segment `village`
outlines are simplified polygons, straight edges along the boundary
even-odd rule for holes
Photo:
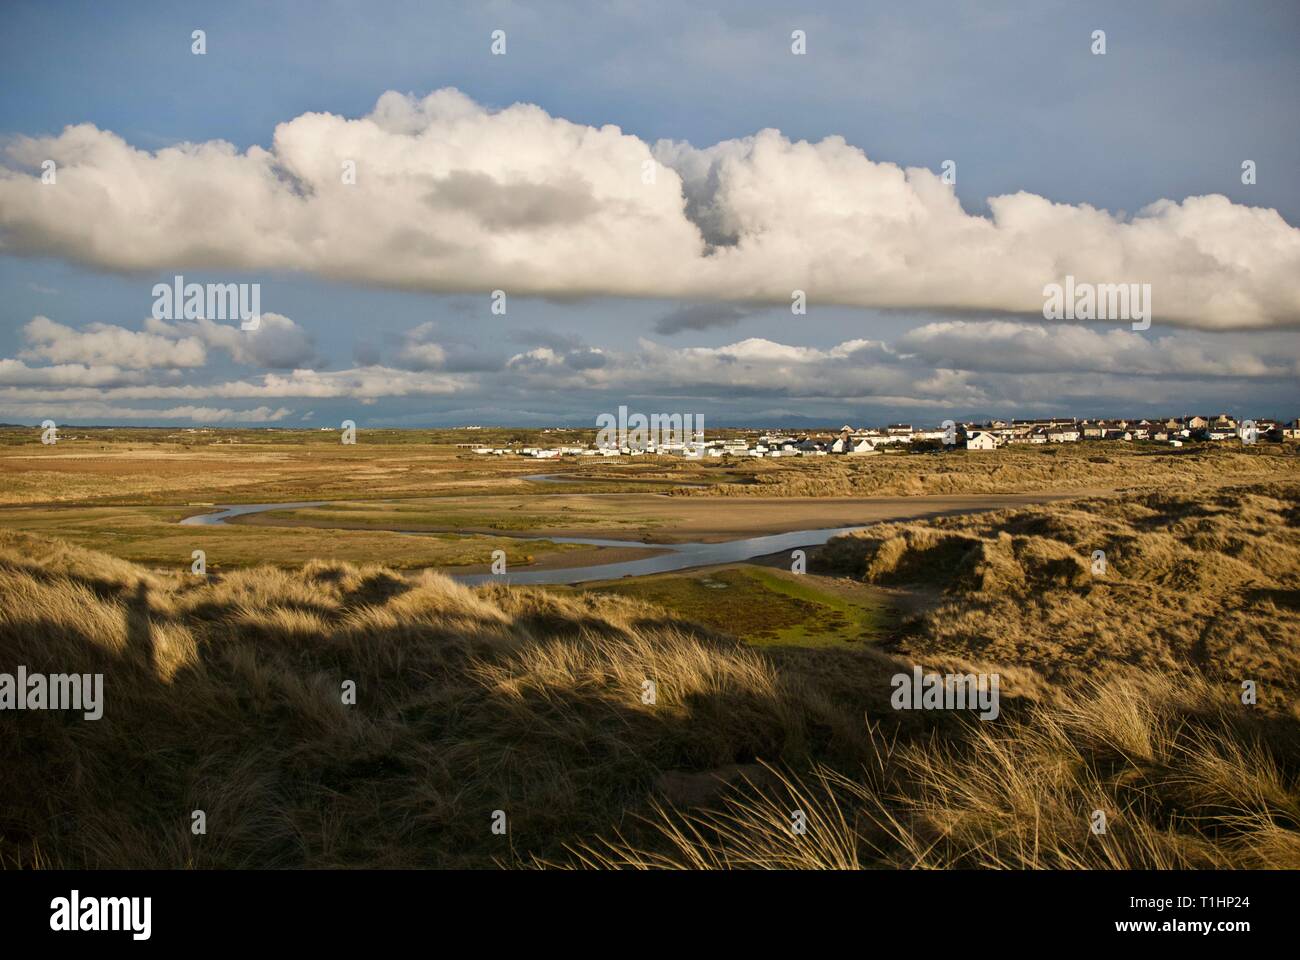
[[[994,420],[982,423],[945,421],[941,426],[915,428],[910,424],[893,424],[878,428],[844,426],[833,432],[727,431],[731,436],[706,439],[700,429],[687,438],[682,430],[651,439],[601,443],[495,447],[464,443],[457,445],[480,455],[512,455],[544,459],[564,457],[675,456],[698,458],[724,457],[867,456],[888,453],[935,451],[951,448],[988,452],[1010,446],[1060,444],[1092,441],[1133,443],[1146,442],[1179,447],[1188,442],[1275,442],[1300,440],[1300,419],[1284,423],[1269,418],[1239,419],[1227,414],[1208,416],[1190,416],[1150,419],[1093,419],[1061,418]]]

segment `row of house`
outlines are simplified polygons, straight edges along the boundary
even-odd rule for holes
[[[962,434],[969,449],[991,449],[1005,445],[1063,443],[1085,441],[1157,442],[1180,446],[1188,440],[1216,442],[1241,439],[1246,434],[1265,441],[1300,440],[1300,427],[1297,420],[1284,424],[1269,418],[1239,421],[1230,415],[1221,414],[1212,417],[1190,416],[1155,419],[1063,419],[992,421],[981,425],[962,424]]]
[[[1219,415],[1212,417],[1191,416],[1153,420],[1053,418],[952,423],[949,429],[915,429],[909,424],[892,424],[884,428],[855,429],[848,425],[842,427],[838,435],[774,441],[785,452],[812,454],[836,454],[863,455],[881,452],[887,445],[928,441],[958,446],[973,450],[991,450],[1008,445],[1037,445],[1095,440],[1114,441],[1154,441],[1180,445],[1188,439],[1217,441],[1240,438],[1242,425],[1232,416]],[[1254,422],[1257,438],[1268,440],[1300,439],[1300,428],[1295,420],[1285,425],[1263,418]],[[774,443],[768,434],[759,441]]]
[[[856,428],[846,424],[836,433],[808,434],[767,431],[756,435],[706,440],[700,432],[689,442],[649,443],[643,447],[609,447],[569,445],[550,447],[495,448],[474,446],[473,453],[487,455],[519,455],[544,459],[568,456],[595,457],[662,455],[707,458],[715,457],[860,456],[882,453],[893,445],[921,444],[956,446],[972,450],[993,450],[1006,446],[1069,443],[1086,441],[1157,442],[1178,446],[1189,440],[1217,442],[1243,438],[1243,431],[1253,424],[1255,439],[1267,441],[1300,440],[1300,420],[1284,424],[1268,418],[1239,421],[1226,413],[1210,417],[1190,416],[1150,419],[1096,419],[1056,418],[993,420],[982,423],[945,421],[945,426],[916,428],[903,422],[879,428]]]

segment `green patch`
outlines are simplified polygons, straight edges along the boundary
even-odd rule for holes
[[[826,589],[805,578],[788,577],[761,567],[732,567],[704,574],[659,576],[594,588],[589,592],[606,592],[655,603],[682,617],[736,637],[751,644],[820,647],[858,644],[879,640],[897,626],[897,616],[877,593],[867,589],[855,590],[852,598]]]
[[[523,503],[513,498],[485,498],[469,503],[442,503],[426,500],[332,502],[318,506],[242,516],[232,521],[235,526],[283,526],[289,524],[322,528],[383,530],[410,532],[437,532],[447,530],[492,530],[514,532],[539,532],[577,527],[626,527],[640,532],[663,525],[662,521],[647,517],[628,515],[579,513],[569,506],[561,506],[549,513],[528,511]]]
[[[504,537],[450,533],[424,533],[415,535],[377,530],[234,524],[215,526],[180,526],[177,521],[197,510],[183,507],[78,507],[74,508],[7,508],[0,511],[0,527],[50,536],[147,566],[190,568],[193,550],[204,550],[208,569],[213,572],[264,564],[295,566],[320,558],[358,563],[380,563],[398,570],[485,566],[496,549],[505,550],[510,567],[528,566],[541,555],[588,549],[579,545]]]

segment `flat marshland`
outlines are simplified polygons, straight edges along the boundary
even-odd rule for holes
[[[640,867],[1300,867],[1300,484],[1294,447],[1176,452],[1086,445],[1077,450],[867,457],[860,462],[582,464],[580,486],[538,483],[534,462],[469,457],[444,442],[359,444],[342,452],[311,435],[186,448],[162,435],[111,441],[93,434],[49,449],[15,440],[0,453],[0,672],[104,673],[103,719],[62,711],[0,713],[0,863],[13,867],[631,866]],[[647,541],[744,535],[748,488],[789,503],[784,529],[886,521],[809,551],[809,573],[791,574],[789,557],[574,588],[464,587],[433,568],[460,568],[495,541],[513,544],[511,563],[571,562],[564,544],[510,539],[521,532],[577,530]],[[919,664],[928,672],[999,675],[1002,704],[996,721],[962,711],[894,710],[891,678]],[[876,497],[1026,496],[981,513],[871,513]],[[220,527],[181,527],[174,521],[219,504],[311,501],[329,505]],[[748,529],[782,529],[775,509],[757,503]],[[214,558],[206,578],[189,574],[189,550],[202,547]],[[673,477],[708,486],[646,490]],[[206,834],[191,832],[193,811],[205,812]],[[806,832],[790,830],[793,810],[804,812]],[[1104,834],[1089,829],[1097,809],[1107,817]],[[505,813],[507,832],[493,833],[494,812]]]

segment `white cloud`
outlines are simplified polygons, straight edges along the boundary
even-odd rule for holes
[[[673,347],[643,338],[630,351],[602,350],[603,365],[590,369],[574,368],[559,351],[544,346],[513,356],[508,363],[506,377],[485,382],[507,384],[525,396],[597,394],[720,401],[748,397],[851,403],[856,402],[942,409],[985,409],[1001,404],[1059,402],[1068,397],[1087,406],[1099,397],[1185,395],[1208,378],[1283,382],[1300,372],[1298,352],[1261,344],[1259,350],[1246,349],[1222,335],[1183,335],[1150,340],[1129,331],[1101,331],[1078,325],[1020,324],[1006,321],[931,323],[907,334],[894,344],[854,338],[823,349],[754,337],[715,347]],[[1154,388],[1153,378],[1168,382],[1169,387]]]
[[[258,378],[198,384],[147,384],[97,389],[71,386],[61,389],[24,390],[18,387],[0,388],[0,400],[77,400],[97,398],[116,401],[225,399],[346,398],[368,403],[381,399],[395,397],[448,396],[464,389],[467,381],[460,375],[431,375],[379,366],[336,371],[295,370],[287,373],[267,373]]]
[[[1300,325],[1300,232],[1271,210],[1239,206],[1218,195],[1156,201],[1130,220],[1022,192],[989,199],[991,218],[966,215],[950,188],[930,171],[874,161],[838,136],[815,143],[791,142],[774,129],[702,149],[663,140],[653,147],[613,126],[597,128],[567,122],[526,104],[491,112],[453,89],[418,99],[388,92],[359,120],[312,112],[278,125],[271,148],[240,151],[220,140],[144,152],[91,125],[71,126],[55,137],[17,139],[7,152],[16,169],[0,170],[0,249],[10,253],[56,255],[109,270],[150,270],[195,267],[305,271],[327,277],[427,291],[506,291],[514,295],[615,295],[788,304],[795,288],[817,303],[1041,313],[1044,287],[1071,274],[1084,283],[1151,283],[1155,323],[1219,329]],[[59,184],[45,187],[31,172],[47,157],[59,162]],[[342,183],[343,161],[356,161],[357,183]],[[654,184],[643,183],[644,163],[658,160]]]
[[[1006,321],[947,321],[928,324],[908,332],[896,344],[898,349],[936,367],[989,372],[1099,372],[1113,374],[1195,376],[1202,377],[1286,377],[1296,370],[1296,357],[1262,356],[1240,349],[1226,349],[1192,339],[1190,335],[1149,339],[1127,330],[1100,330],[1080,325],[1019,323]]]
[[[145,382],[144,375],[135,371],[127,372],[115,366],[88,366],[81,364],[60,364],[42,367],[31,367],[20,359],[4,358],[0,360],[0,387],[72,386],[103,387]]]
[[[563,366],[563,356],[551,347],[539,347],[528,351],[511,356],[506,363],[507,368],[551,368]]]
[[[295,398],[347,399],[368,405],[385,398],[444,396],[463,390],[468,382],[463,376],[396,369],[377,365],[338,371],[319,371],[306,366],[242,379],[203,382],[188,373],[182,379],[180,367],[202,365],[207,346],[226,351],[237,363],[273,367],[316,361],[309,336],[291,318],[264,312],[259,330],[249,331],[205,320],[170,323],[150,318],[143,333],[96,322],[80,330],[37,316],[24,329],[30,348],[19,358],[0,358],[0,408],[31,416],[56,405],[63,417],[84,423],[96,416],[121,419],[192,419],[207,422],[274,422],[289,414],[288,408],[264,406],[247,411],[205,404],[213,400],[269,400]],[[189,402],[172,408],[143,408],[130,405],[142,402]],[[47,366],[30,366],[30,359],[66,360]]]
[[[34,420],[49,417],[60,423],[93,425],[97,418],[154,422],[161,420],[188,420],[197,423],[272,423],[280,421],[292,413],[290,409],[263,406],[248,410],[193,406],[181,406],[169,408],[133,408],[98,402],[58,403],[45,402],[21,404],[0,402],[0,415]]]
[[[95,321],[79,329],[55,322],[44,316],[36,316],[22,329],[29,347],[17,355],[23,361],[44,360],[63,365],[81,364],[110,376],[112,370],[159,370],[197,368],[206,365],[208,347],[223,350],[238,364],[275,369],[293,369],[317,362],[311,336],[292,319],[276,313],[262,313],[259,329],[247,332],[238,326],[205,320],[171,323],[151,318],[145,319],[143,332]]]
[[[785,344],[762,338],[750,338],[718,347],[668,347],[643,337],[632,351],[601,351],[604,362],[598,368],[575,365],[547,346],[514,356],[508,363],[512,384],[525,390],[592,389],[628,393],[684,392],[712,396],[759,394],[810,397],[906,397],[921,403],[954,395],[970,400],[976,395],[959,374],[950,373],[940,381],[930,369],[918,369],[878,341],[850,340],[828,349]]]
[[[207,359],[203,341],[193,336],[176,338],[149,332],[139,332],[101,323],[92,323],[79,330],[55,322],[44,316],[35,316],[24,328],[24,336],[30,347],[18,355],[23,360],[45,360],[57,363],[79,363],[97,366],[107,365],[132,369],[187,368],[203,366]]]
[[[447,352],[441,345],[429,339],[438,330],[433,322],[426,322],[406,332],[397,359],[398,365],[406,369],[419,371],[424,370],[440,369],[446,364]]]
[[[1099,403],[1127,403],[1137,409],[1170,403],[1179,411],[1204,397],[1279,396],[1300,372],[1300,351],[1285,334],[1253,334],[1247,347],[1241,335],[1189,334],[1151,340],[1133,333],[1066,324],[1023,324],[1004,321],[951,321],[923,325],[893,343],[855,338],[822,348],[753,337],[714,347],[677,347],[643,338],[625,349],[539,346],[512,356],[503,368],[457,373],[373,365],[334,371],[303,369],[197,383],[173,370],[135,371],[70,364],[33,368],[20,360],[0,359],[0,412],[38,420],[50,415],[63,422],[190,419],[200,422],[273,422],[289,415],[286,404],[301,401],[299,408],[337,401],[389,411],[422,408],[424,417],[453,401],[458,409],[478,409],[474,404],[515,404],[544,420],[537,397],[556,398],[568,413],[627,401],[646,409],[734,409],[748,416],[759,410],[801,409],[811,411],[908,409],[955,415],[964,410],[1005,415],[1018,411],[1093,412]],[[239,400],[263,405],[241,412]]]
[[[206,319],[171,323],[151,318],[145,321],[145,330],[164,336],[192,339],[227,352],[236,363],[274,369],[291,369],[312,364],[316,358],[311,336],[292,319],[277,313],[268,312],[260,314],[260,326],[255,330],[244,330],[238,325],[219,323]]]

